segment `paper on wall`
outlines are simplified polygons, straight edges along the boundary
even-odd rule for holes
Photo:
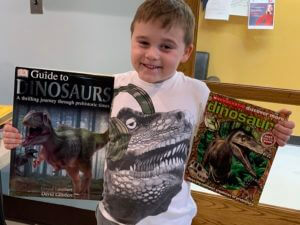
[[[275,0],[250,0],[249,5],[248,25],[248,29],[274,29],[274,25],[275,5]]]
[[[224,20],[229,20],[230,7],[232,0],[209,0],[206,6],[205,17],[205,19]]]
[[[230,15],[241,16],[248,16],[248,10],[249,0],[232,0],[230,8]]]

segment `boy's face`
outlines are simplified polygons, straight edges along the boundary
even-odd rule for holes
[[[193,47],[193,45],[186,46],[184,42],[184,30],[179,26],[173,25],[170,29],[162,28],[159,21],[152,21],[148,22],[136,22],[134,25],[134,30],[131,39],[131,61],[134,68],[139,74],[140,79],[150,83],[155,83],[164,81],[173,76],[180,62],[186,62],[191,54]]]

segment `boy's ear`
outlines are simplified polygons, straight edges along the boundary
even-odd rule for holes
[[[192,52],[194,47],[193,44],[191,44],[185,47],[184,54],[181,60],[181,63],[185,63],[189,58]]]

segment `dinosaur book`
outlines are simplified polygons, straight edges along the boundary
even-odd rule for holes
[[[10,173],[10,194],[14,196],[23,196],[99,200],[102,194],[105,147],[108,141],[108,134],[109,118],[113,96],[114,77],[99,75],[42,69],[17,67],[15,71],[15,80],[13,114],[13,126],[17,128],[22,136],[22,144],[12,151]]]
[[[185,173],[185,179],[220,194],[249,205],[254,205],[258,203],[278,147],[275,138],[271,131],[278,122],[287,119],[273,111],[241,101],[211,92],[209,96],[204,115],[203,121],[199,126],[193,140],[191,153],[187,165]]]

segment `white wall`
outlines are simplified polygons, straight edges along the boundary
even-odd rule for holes
[[[44,14],[40,15],[30,14],[30,0],[0,0],[0,104],[12,104],[13,94],[13,90],[14,70],[15,66],[39,67],[52,69],[104,73],[110,73],[124,72],[131,69],[130,58],[130,24],[135,11],[138,6],[144,0],[43,0],[44,10]]]

